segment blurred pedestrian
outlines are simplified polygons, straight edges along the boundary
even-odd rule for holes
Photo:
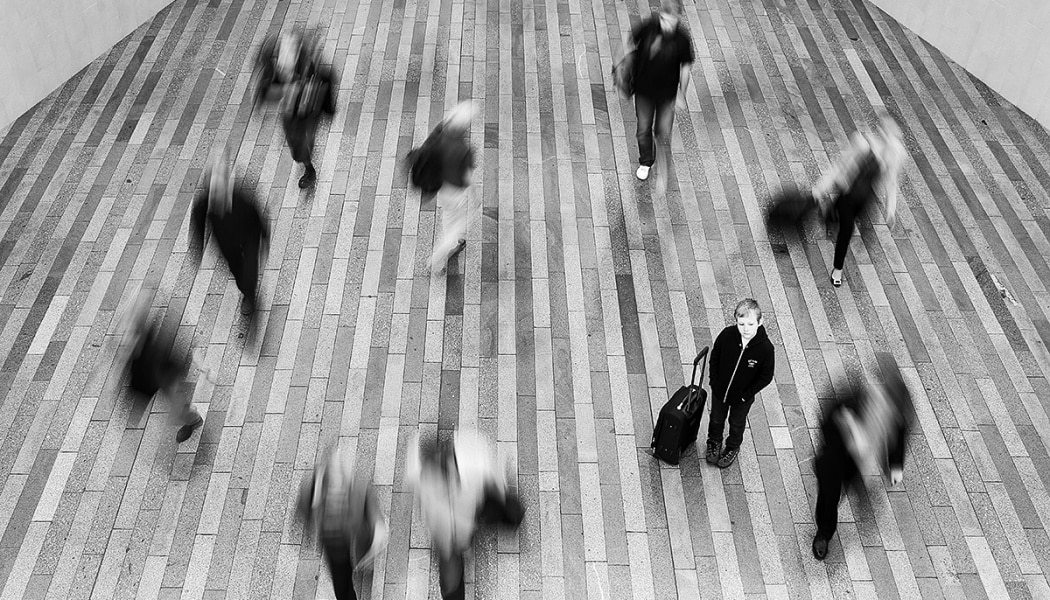
[[[670,144],[675,108],[686,109],[685,95],[690,81],[690,69],[695,57],[690,33],[681,21],[682,11],[680,0],[662,0],[660,10],[633,28],[628,44],[634,49],[633,78],[637,124],[636,134],[639,150],[639,166],[636,172],[637,179],[646,180],[656,160],[657,149],[654,143],[654,127],[657,142],[662,146],[663,161],[670,161]]]
[[[775,351],[762,323],[762,312],[756,300],[748,298],[739,302],[734,311],[735,324],[727,326],[716,338],[710,356],[710,375],[711,407],[705,461],[721,468],[727,468],[737,459],[747,422],[747,415],[755,401],[755,396],[772,381],[775,367]],[[722,448],[724,428],[727,418],[729,422],[729,433]]]
[[[816,506],[816,520],[817,530],[812,545],[812,552],[819,561],[827,556],[829,541],[837,529],[838,506],[843,488],[863,481],[862,474],[866,472],[881,471],[888,474],[891,486],[902,482],[907,435],[914,416],[910,394],[899,372],[895,368],[889,374],[883,384],[870,385],[839,401],[826,415],[821,426],[824,442],[815,462],[818,490]]]
[[[826,219],[838,221],[839,230],[836,240],[832,272],[830,276],[831,283],[836,287],[841,286],[845,256],[859,217],[867,212],[877,201],[877,188],[882,188],[886,221],[890,228],[895,224],[899,173],[908,154],[901,140],[901,131],[897,123],[888,115],[881,117],[874,131],[856,131],[850,138],[850,146],[812,188],[812,193]]]
[[[294,161],[303,164],[304,172],[297,183],[300,189],[310,188],[316,182],[316,172],[313,160],[313,152],[318,126],[323,116],[332,116],[335,112],[335,80],[331,71],[315,63],[307,67],[306,74],[285,85],[285,90],[280,106],[283,130]]]
[[[444,274],[449,260],[465,247],[467,230],[473,209],[470,188],[475,168],[475,154],[469,138],[472,119],[475,112],[474,102],[468,101],[460,103],[452,109],[430,135],[424,145],[435,162],[429,163],[441,172],[441,186],[437,193],[437,199],[442,217],[442,235],[435,243],[430,263],[431,272],[438,275]]]
[[[254,312],[256,305],[261,261],[268,252],[269,228],[267,219],[256,203],[253,192],[235,182],[228,154],[224,151],[210,166],[205,178],[206,184],[198,194],[191,212],[191,251],[199,263],[203,255],[208,225],[231,271],[242,294],[241,312],[246,315]]]
[[[308,527],[315,524],[329,566],[336,600],[357,600],[353,583],[354,570],[371,569],[376,554],[385,546],[388,534],[385,518],[369,483],[356,477],[352,466],[337,447],[328,452],[327,456],[303,482],[296,513],[304,519]]]
[[[440,587],[443,600],[463,599],[465,595],[463,555],[469,547],[477,525],[481,522],[494,522],[517,527],[522,520],[523,510],[516,494],[508,485],[506,471],[496,458],[494,448],[476,432],[459,431],[449,442],[422,444],[416,438],[409,443],[405,485],[415,489],[423,520],[430,532],[433,548],[438,554]]]
[[[127,320],[127,329],[125,333],[125,355],[122,361],[126,366],[129,377],[129,387],[134,398],[147,403],[159,394],[169,401],[171,419],[180,426],[176,434],[176,441],[180,443],[189,439],[194,431],[203,424],[203,416],[194,408],[190,396],[178,394],[178,383],[186,378],[192,361],[177,354],[174,347],[174,338],[167,329],[151,322],[148,315],[148,307],[144,301],[139,301],[136,307],[132,309]]]

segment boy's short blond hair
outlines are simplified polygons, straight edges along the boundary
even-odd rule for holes
[[[757,301],[751,298],[746,298],[738,302],[734,311],[734,318],[740,318],[751,312],[755,313],[756,319],[760,321],[762,318],[762,311]]]

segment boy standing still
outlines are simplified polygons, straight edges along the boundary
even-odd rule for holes
[[[723,468],[730,466],[737,458],[746,425],[748,413],[755,400],[755,395],[772,381],[775,363],[775,352],[762,323],[762,312],[757,302],[751,298],[739,301],[734,312],[736,323],[725,328],[716,338],[710,356],[710,374],[711,408],[706,455],[707,463]],[[729,422],[729,433],[723,450],[722,444],[724,427],[727,417]]]

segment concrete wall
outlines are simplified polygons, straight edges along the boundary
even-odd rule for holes
[[[933,45],[1046,127],[1050,128],[1050,28],[1050,0],[870,0],[889,15]]]
[[[140,25],[154,16],[173,0],[0,0],[0,115],[0,129],[4,128]]]

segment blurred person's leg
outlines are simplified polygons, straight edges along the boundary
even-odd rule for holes
[[[432,272],[440,273],[444,271],[448,260],[465,244],[466,231],[469,218],[468,206],[469,195],[468,188],[461,187],[445,183],[437,193],[438,205],[441,209],[442,221],[442,232],[435,244],[430,264]]]
[[[336,600],[357,600],[353,584],[353,559],[349,540],[336,536],[325,536],[322,541],[324,546],[324,551],[329,567]]]
[[[463,557],[461,553],[455,552],[448,556],[439,556],[439,582],[443,600],[465,600],[464,567]]]
[[[832,453],[846,452],[845,448],[830,449],[826,447],[815,462],[815,473],[817,477],[818,491],[815,512],[815,519],[817,527],[816,539],[830,540],[837,530],[837,511],[842,491],[845,473],[841,463],[845,460],[841,457],[833,457]]]
[[[855,230],[855,221],[858,215],[854,201],[844,197],[840,199],[836,208],[839,220],[839,229],[836,241],[833,264],[833,268],[839,272],[843,269],[845,257],[852,237]]]
[[[316,127],[316,119],[304,119],[283,115],[282,123],[288,145],[294,161],[304,165],[304,172],[298,183],[301,190],[311,186],[315,182],[316,174],[312,162],[312,149]]]
[[[300,161],[304,163],[304,173],[301,177],[298,183],[301,190],[312,186],[316,181],[316,172],[312,160],[312,152],[316,136],[317,122],[315,118],[305,120],[303,125],[304,131],[304,139],[305,153],[304,160]]]
[[[646,96],[635,94],[635,101],[637,124],[636,135],[639,151],[639,166],[645,168],[643,174],[643,169],[639,168],[638,177],[643,180],[648,177],[648,168],[655,163],[655,155],[653,135],[653,127],[656,109],[656,103]]]
[[[192,401],[192,394],[187,390],[180,390],[177,384],[167,389],[165,393],[169,396],[171,404],[170,412],[176,423],[180,426],[176,434],[177,443],[182,443],[190,438],[195,430],[203,424],[203,417],[194,407]]]
[[[242,247],[242,251],[239,258],[239,269],[234,272],[236,283],[243,296],[242,313],[248,314],[254,311],[256,305],[259,275],[260,244],[258,238],[254,238],[247,241]]]
[[[662,194],[666,189],[671,161],[671,139],[675,110],[675,100],[672,98],[667,100],[662,100],[656,105],[654,121],[655,125],[655,154],[659,155],[660,166],[657,171],[657,179],[658,189]]]

